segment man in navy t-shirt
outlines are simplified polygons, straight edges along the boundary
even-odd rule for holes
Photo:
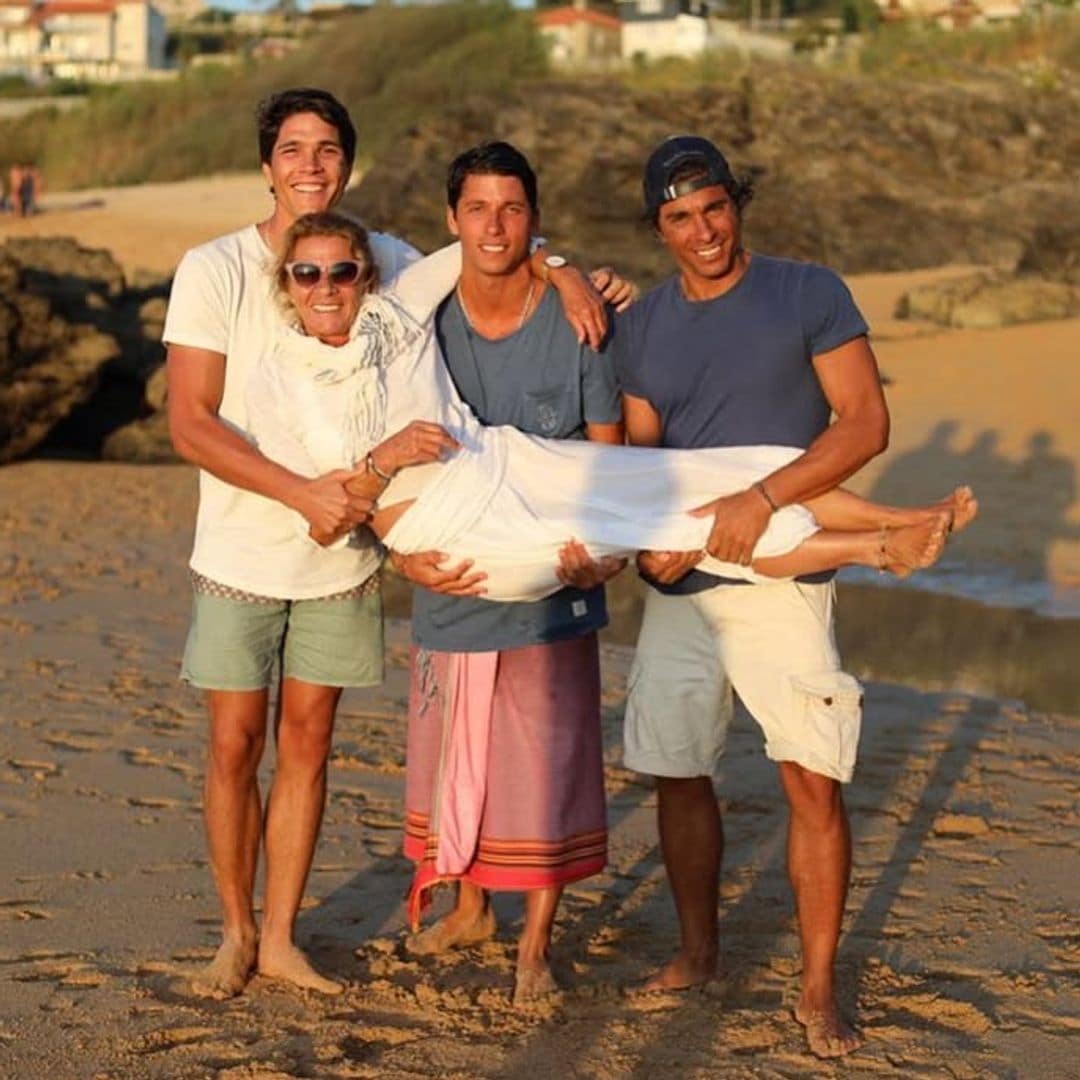
[[[556,988],[547,962],[552,926],[562,887],[602,870],[606,854],[597,631],[608,622],[602,582],[626,563],[612,558],[592,563],[580,545],[571,545],[560,565],[566,587],[543,601],[495,604],[481,596],[483,584],[466,566],[440,568],[441,554],[395,556],[395,565],[422,588],[414,591],[412,668],[406,782],[406,854],[417,862],[410,911],[415,916],[427,885],[452,878],[459,883],[455,909],[433,925],[408,939],[410,952],[433,953],[474,943],[495,931],[487,890],[524,891],[525,921],[518,943],[514,1001],[522,1004]],[[606,344],[590,350],[568,321],[554,292],[530,275],[530,238],[539,221],[536,177],[524,156],[506,143],[494,142],[465,151],[451,166],[448,181],[448,224],[463,246],[460,286],[437,311],[436,328],[443,355],[458,390],[482,422],[553,438],[623,442],[620,393]],[[467,860],[455,867],[439,861],[447,833],[448,806],[465,798],[451,783],[457,752],[467,745],[468,715],[479,710],[490,734],[483,767],[468,787],[483,790],[458,818],[475,813]],[[571,272],[560,256],[547,256],[542,274],[553,281]],[[609,288],[614,300],[625,284],[615,280]]]
[[[680,988],[712,978],[718,959],[717,895],[723,832],[711,777],[723,747],[733,686],[764,731],[767,755],[777,763],[790,810],[789,871],[795,893],[803,951],[803,981],[796,1017],[806,1028],[812,1051],[827,1058],[847,1053],[861,1042],[837,1013],[834,967],[850,867],[850,833],[839,786],[851,777],[860,723],[861,688],[841,670],[832,632],[833,585],[829,576],[764,584],[735,583],[696,570],[703,553],[641,553],[638,565],[650,584],[626,714],[626,764],[656,777],[662,847],[681,925],[681,950],[648,984],[650,988]],[[773,511],[834,488],[887,445],[888,416],[866,325],[842,281],[826,268],[750,253],[741,242],[741,213],[751,194],[711,142],[679,135],[663,142],[650,157],[643,176],[646,210],[679,271],[626,313],[615,339],[629,441],[673,447],[779,444],[805,448],[804,454],[750,489],[716,500],[707,551],[721,560],[746,564]]]

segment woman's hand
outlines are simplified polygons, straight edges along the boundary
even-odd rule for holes
[[[413,421],[403,429],[381,443],[371,451],[371,458],[379,473],[391,477],[403,468],[439,460],[445,455],[460,449],[460,443],[440,425],[425,421]]]
[[[636,283],[622,277],[611,267],[602,267],[592,271],[589,275],[590,281],[606,302],[612,306],[616,312],[623,312],[640,297],[640,290]]]

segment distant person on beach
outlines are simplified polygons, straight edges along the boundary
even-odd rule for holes
[[[18,193],[19,214],[24,217],[29,217],[38,212],[42,185],[40,172],[35,164],[30,163],[23,166]]]
[[[328,210],[343,194],[355,154],[356,133],[344,107],[327,92],[303,87],[267,97],[258,110],[258,150],[275,205],[267,219],[187,252],[176,273],[163,337],[168,345],[169,424],[178,454],[200,466],[200,498],[191,571],[195,605],[181,673],[185,679],[208,692],[210,731],[204,812],[211,863],[223,913],[223,941],[212,963],[192,982],[196,992],[221,998],[239,993],[254,971],[327,993],[340,992],[340,984],[317,973],[293,942],[295,920],[315,847],[325,801],[326,767],[337,704],[344,686],[372,686],[382,678],[381,551],[371,534],[357,530],[373,509],[363,466],[302,477],[260,454],[250,435],[245,392],[251,366],[274,347],[280,316],[274,295],[272,269],[287,231],[301,214]],[[280,673],[274,720],[277,760],[264,820],[256,772],[264,749],[274,664]],[[597,337],[602,301],[577,275],[564,285],[576,325]],[[392,237],[371,234],[372,255],[384,280],[392,281],[419,253]],[[255,927],[253,889],[263,831],[267,865],[262,927]],[[388,460],[398,467],[423,450],[408,432],[384,446]],[[325,548],[295,534],[295,513],[319,536],[348,535],[348,542]]]
[[[14,163],[8,168],[7,183],[7,207],[14,216],[22,216],[22,189],[24,180],[23,167],[20,163]]]
[[[639,567],[650,583],[630,685],[625,727],[625,763],[656,778],[661,846],[680,924],[681,944],[674,958],[646,983],[646,990],[682,989],[713,978],[719,958],[717,900],[724,831],[712,781],[730,717],[732,685],[764,732],[767,757],[777,762],[789,809],[788,861],[803,950],[802,989],[795,1013],[815,1054],[826,1058],[848,1053],[863,1041],[839,1015],[834,984],[834,967],[850,870],[851,840],[840,788],[853,775],[863,695],[857,681],[841,670],[832,630],[834,592],[830,574],[799,575],[794,581],[747,584],[702,563],[702,552],[654,551],[639,555]],[[658,145],[644,167],[645,212],[678,271],[622,317],[615,338],[629,440],[638,445],[691,448],[773,443],[802,448],[802,453],[744,488],[714,502],[715,522],[704,549],[718,560],[746,565],[773,516],[833,489],[886,447],[890,422],[865,323],[841,280],[824,267],[773,258],[748,250],[742,242],[742,214],[753,193],[749,183],[736,179],[720,151],[703,137],[675,136]],[[969,492],[958,492],[957,526],[976,512]]]
[[[425,563],[466,584],[492,619],[559,591],[554,569],[567,536],[579,537],[578,565],[652,544],[662,535],[676,548],[700,547],[708,538],[713,516],[687,513],[717,492],[732,491],[801,454],[799,449],[765,446],[675,451],[542,438],[476,422],[440,357],[431,313],[454,285],[461,254],[451,247],[409,267],[387,288],[374,293],[375,269],[362,228],[337,214],[301,217],[290,232],[278,264],[277,285],[292,306],[277,343],[253,369],[247,392],[250,429],[262,453],[305,476],[366,461],[365,493],[378,483],[378,504],[370,525],[392,551],[422,552]],[[526,923],[520,944],[514,1001],[522,1003],[555,989],[547,961],[547,944],[561,883],[599,870],[604,860],[604,825],[595,649],[553,682],[554,662],[534,647],[530,670],[499,691],[504,649],[415,656],[406,784],[407,851],[418,862],[410,908],[415,920],[424,889],[445,880],[477,895],[461,900],[453,913],[408,942],[415,952],[437,952],[488,937],[495,930],[484,887],[526,890]],[[970,492],[962,488],[940,504],[909,511],[877,506],[837,489],[807,503],[827,529],[820,532],[806,508],[790,506],[772,516],[751,566],[715,564],[717,570],[754,581],[857,561],[904,574],[937,558],[950,520],[960,525],[971,506]],[[430,452],[425,464],[412,468],[378,444],[385,430],[412,431]],[[481,237],[492,248],[492,232],[460,226],[464,252]],[[459,208],[484,189],[464,184]],[[827,736],[807,745],[827,755],[833,748]],[[554,717],[545,697],[563,706]]]

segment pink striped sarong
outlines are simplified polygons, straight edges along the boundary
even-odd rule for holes
[[[405,854],[417,864],[408,903],[409,924],[416,928],[428,889],[436,883],[463,879],[486,889],[520,891],[568,883],[598,873],[606,862],[607,834],[603,779],[598,648],[595,634],[574,640],[488,653],[450,653],[413,649],[407,746]]]

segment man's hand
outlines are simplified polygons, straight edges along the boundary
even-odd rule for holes
[[[714,521],[706,546],[706,551],[719,560],[742,565],[750,565],[755,545],[767,527],[773,510],[759,491],[750,488],[732,495],[719,498],[691,511],[692,517],[714,516]]]
[[[678,552],[666,551],[643,551],[638,553],[637,566],[640,572],[649,579],[665,585],[674,584],[695,568],[704,556],[703,552],[699,550]]]
[[[401,469],[409,466],[430,463],[460,449],[460,443],[441,426],[431,422],[419,420],[412,422],[392,436],[385,440],[371,451],[372,459],[381,472],[391,476]]]
[[[311,536],[321,543],[327,543],[355,527],[367,522],[370,518],[373,506],[371,498],[358,494],[353,494],[346,490],[345,484],[354,474],[347,470],[336,470],[322,476],[302,482],[294,492],[289,504],[309,522]]]
[[[601,267],[590,272],[589,277],[590,281],[607,303],[611,305],[616,312],[623,312],[640,297],[640,289],[635,283],[622,277],[612,267]]]
[[[584,546],[578,540],[571,540],[560,551],[560,560],[555,573],[562,584],[584,590],[588,590],[603,584],[621,572],[627,566],[627,559],[614,556],[606,556],[594,561]]]
[[[392,564],[399,573],[412,583],[441,594],[455,596],[482,596],[486,590],[481,586],[487,575],[481,572],[471,573],[472,560],[464,560],[456,566],[444,568],[439,565],[447,558],[443,552],[434,551],[405,555],[391,550],[390,555]]]
[[[565,317],[575,332],[579,343],[586,343],[594,350],[599,350],[606,336],[608,327],[607,312],[603,296],[581,272],[570,266],[549,270],[548,280],[558,293]]]

